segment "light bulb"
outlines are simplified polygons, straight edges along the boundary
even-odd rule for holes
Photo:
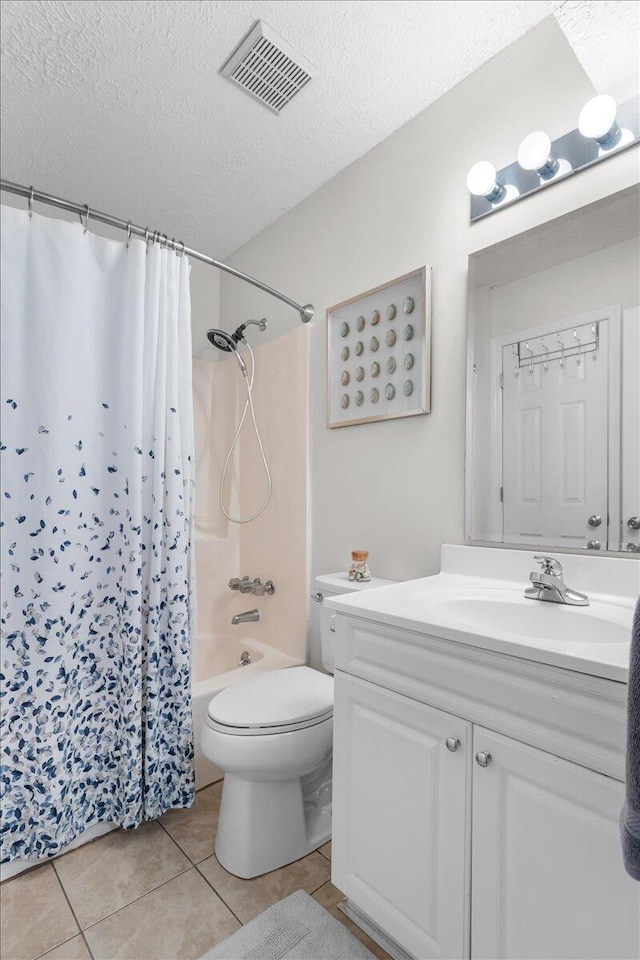
[[[542,177],[548,177],[554,174],[558,168],[558,162],[551,152],[551,141],[548,135],[542,131],[536,131],[527,135],[522,141],[518,149],[517,158],[519,164],[524,170],[535,171]]]
[[[587,102],[580,112],[578,123],[579,132],[586,138],[594,139],[603,146],[610,146],[616,143],[620,135],[620,130],[616,122],[617,105],[615,99],[611,95],[603,94],[594,97]]]
[[[494,165],[488,161],[480,161],[471,168],[468,173],[466,183],[470,193],[476,196],[481,196],[492,202],[496,202],[504,197],[505,191],[504,187],[496,182],[496,171]]]

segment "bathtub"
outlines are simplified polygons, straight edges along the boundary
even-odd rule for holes
[[[208,705],[213,697],[232,684],[245,680],[262,672],[301,665],[304,660],[281,653],[272,647],[253,639],[242,639],[214,634],[199,634],[196,639],[194,654],[194,667],[192,687],[192,705],[195,748],[195,766],[196,790],[223,777],[222,771],[204,756],[200,747],[200,732],[206,717]],[[239,665],[241,654],[246,651],[250,652],[251,662],[243,667]]]

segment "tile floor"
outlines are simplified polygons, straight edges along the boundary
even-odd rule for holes
[[[240,880],[223,869],[214,855],[214,840],[222,787],[221,781],[198,792],[195,808],[187,811],[174,811],[131,832],[116,831],[6,882],[0,888],[1,927],[0,960],[114,960],[125,957],[134,960],[194,960],[277,901],[301,888],[309,892],[381,960],[388,960],[387,955],[337,908],[342,895],[330,882],[331,843],[295,863],[253,880]]]

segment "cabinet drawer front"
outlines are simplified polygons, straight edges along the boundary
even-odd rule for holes
[[[447,714],[337,672],[335,682],[332,878],[335,885],[410,954],[419,958],[468,956],[468,917],[466,913],[468,873],[468,846],[467,801],[472,725]]]
[[[620,780],[624,780],[624,761],[626,710],[626,684],[547,666],[386,625],[338,614],[336,618],[336,668],[468,719]]]
[[[472,958],[516,960],[520,958],[583,958],[635,958],[640,955],[640,888],[623,870],[618,825],[624,786],[616,781],[484,729],[474,727],[474,751],[484,763],[490,753],[488,766],[473,764],[472,923]]]

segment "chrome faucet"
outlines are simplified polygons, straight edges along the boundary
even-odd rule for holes
[[[231,625],[236,625],[251,622],[258,622],[261,618],[261,613],[257,608],[234,615],[232,618]]]
[[[242,578],[234,577],[229,582],[229,588],[234,591],[238,591],[243,594],[250,593],[257,596],[272,595],[275,593],[275,586],[272,580],[268,580],[263,584],[259,578],[254,578],[252,581],[247,575]]]
[[[533,585],[525,589],[525,597],[538,600],[571,605],[589,605],[589,600],[587,596],[566,586],[564,582],[562,566],[558,560],[545,555],[535,555],[534,560],[540,564],[541,570],[531,572],[529,578]]]

